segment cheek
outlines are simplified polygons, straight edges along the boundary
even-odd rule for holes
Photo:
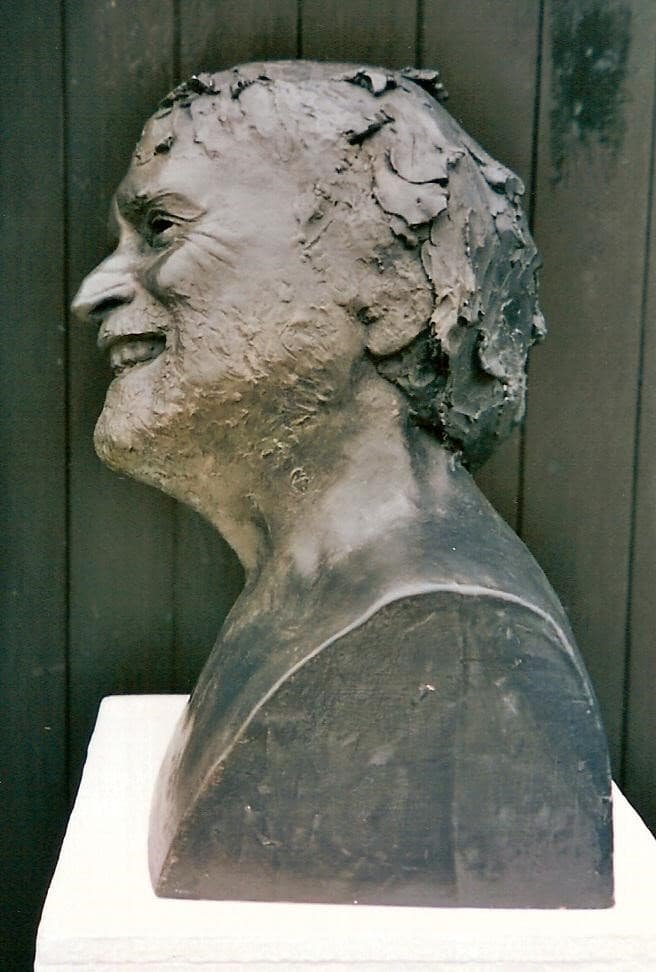
[[[150,266],[145,275],[145,285],[150,292],[163,301],[182,300],[203,307],[214,294],[221,279],[221,267],[216,257],[205,249],[195,244],[190,240],[185,240],[160,255]]]
[[[342,308],[334,305],[329,309],[323,309],[309,319],[295,318],[283,329],[281,342],[285,352],[284,373],[283,383],[291,385],[288,396],[293,399],[298,392],[303,397],[311,388],[318,409],[335,399],[341,399],[350,393],[353,380],[354,368],[363,358],[364,350],[362,327]]]
[[[334,306],[330,308],[311,308],[308,316],[298,313],[286,324],[282,327],[280,342],[290,358],[296,361],[300,370],[337,369],[341,370],[344,365],[360,354],[363,348],[362,329],[341,307]]]
[[[249,365],[249,344],[231,318],[221,313],[216,313],[209,319],[184,320],[177,326],[173,349],[186,386],[222,393],[228,383],[237,379],[248,378],[251,372]]]

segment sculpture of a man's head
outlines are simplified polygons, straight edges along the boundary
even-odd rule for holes
[[[392,384],[408,417],[473,467],[482,461],[523,415],[526,355],[544,329],[536,298],[536,252],[519,206],[522,183],[471,140],[438,102],[436,76],[430,72],[394,72],[337,65],[278,61],[192,78],[166,97],[146,126],[113,206],[118,248],[84,283],[76,300],[78,311],[100,325],[99,342],[108,349],[115,374],[96,432],[96,449],[109,464],[193,501],[193,478],[218,450],[228,462],[247,459],[255,451],[281,463],[324,414],[347,406],[364,374]],[[195,464],[185,490],[178,487],[186,452]]]

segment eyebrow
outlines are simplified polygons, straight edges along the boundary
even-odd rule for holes
[[[120,213],[132,222],[141,219],[148,211],[159,206],[171,209],[175,215],[184,220],[196,218],[205,212],[204,208],[179,192],[163,189],[152,193],[148,192],[133,193],[119,190],[115,198],[115,203]]]

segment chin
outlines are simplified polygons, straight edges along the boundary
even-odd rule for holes
[[[176,477],[170,463],[166,462],[166,452],[158,446],[161,440],[151,434],[143,434],[142,430],[133,430],[125,421],[117,422],[114,417],[103,412],[97,422],[94,432],[94,445],[96,453],[102,462],[115,472],[127,476],[144,484],[155,488],[177,499],[181,498],[180,490],[176,486]]]
[[[114,379],[108,389],[103,409],[97,421],[94,432],[94,448],[101,461],[113,470],[155,487],[177,499],[186,499],[189,487],[188,473],[197,458],[193,431],[191,426],[188,396],[182,394],[179,384],[171,380],[170,372],[168,386],[148,380],[145,373],[127,373]]]
[[[162,478],[155,471],[161,464],[162,440],[167,438],[162,412],[158,413],[152,408],[149,395],[144,387],[136,388],[125,376],[113,380],[109,387],[103,409],[97,421],[94,432],[94,447],[99,458],[114,471],[129,475],[157,486]]]
[[[116,472],[135,477],[143,481],[152,482],[152,460],[148,454],[149,450],[146,446],[146,439],[143,435],[137,435],[126,419],[114,415],[105,407],[95,426],[93,440],[96,453],[103,463]]]

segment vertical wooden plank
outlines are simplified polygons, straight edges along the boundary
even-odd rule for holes
[[[439,69],[450,96],[446,106],[462,126],[496,158],[513,169],[524,180],[529,194],[532,176],[533,120],[536,90],[536,65],[540,4],[537,0],[472,0],[465,4],[457,0],[424,0],[421,33],[422,66]]]
[[[457,0],[425,0],[421,29],[422,66],[439,68],[450,96],[447,107],[464,128],[496,158],[505,163],[521,177],[526,186],[525,207],[528,213],[533,183],[532,163],[537,75],[538,34],[540,23],[540,0],[470,0],[466,5]],[[513,527],[517,527],[520,469],[520,434],[518,429],[499,449],[477,475],[477,481],[492,503]]]
[[[100,698],[106,693],[169,690],[172,670],[172,503],[165,497],[105,469],[93,452],[92,433],[109,380],[108,367],[96,349],[94,329],[73,323],[70,341],[70,533],[71,555],[70,695],[72,769],[75,777]],[[67,49],[69,286],[72,295],[85,275],[107,251],[107,216],[111,195],[122,175],[145,120],[172,82],[173,26],[173,0],[77,0],[66,8]]]
[[[209,653],[224,619],[242,587],[243,575],[240,564],[232,551],[212,527],[190,510],[178,505],[176,512],[175,603],[176,654],[175,659],[175,686],[177,691],[190,691]],[[245,0],[237,6],[228,0],[181,0],[179,29],[180,47],[180,75],[185,77],[202,70],[218,70],[250,60],[292,58],[297,55],[298,0],[277,0],[263,4],[257,0]]]
[[[0,427],[2,431],[2,487],[0,505],[0,534],[2,538],[2,577],[0,585],[0,735],[3,741],[0,753],[0,968],[15,970],[31,970],[36,924],[54,862],[66,812],[65,749],[66,516],[63,249],[63,203],[61,29],[59,5],[23,0],[4,4],[0,51],[0,126],[4,144],[0,159],[0,263],[4,284],[0,292],[3,362],[0,372]]]
[[[652,106],[654,46],[656,42],[656,15],[651,0],[634,0],[604,4],[591,0],[548,0],[546,7],[535,232],[543,257],[542,300],[551,336],[532,362],[526,449],[524,521],[525,537],[561,596],[569,614],[601,702],[614,764],[618,768],[621,739],[636,387],[639,352],[644,240],[651,132],[645,121],[645,106]]]
[[[238,5],[229,0],[180,0],[180,61],[182,78],[200,71],[214,71],[249,61],[267,59],[293,58],[297,56],[298,0],[272,0],[264,4],[259,0],[242,0]]]
[[[624,761],[624,785],[628,797],[655,833],[656,827],[656,707],[653,687],[656,683],[656,602],[653,591],[656,572],[656,245],[652,236],[656,225],[656,96],[655,90],[651,116],[655,127],[652,147],[651,200],[646,200],[650,218],[646,236],[643,339],[639,418],[637,441],[633,560],[632,565],[630,619],[630,651],[628,677],[627,718]]]
[[[393,67],[401,67],[416,62],[416,4],[412,2],[400,3],[396,0],[351,0],[347,3],[336,0],[303,0],[301,46],[303,57],[321,60],[354,61]]]

